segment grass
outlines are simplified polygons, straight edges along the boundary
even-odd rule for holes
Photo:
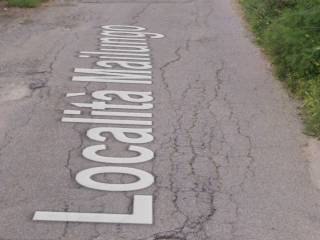
[[[306,127],[306,133],[313,136],[320,137],[320,0],[240,0],[245,12],[248,21],[257,37],[257,41],[265,50],[272,60],[279,78],[286,83],[289,89],[295,96],[303,101],[303,116]]]
[[[9,6],[18,7],[22,7],[31,8],[39,6],[41,4],[42,0],[7,0]]]

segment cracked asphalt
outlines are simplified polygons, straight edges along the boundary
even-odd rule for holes
[[[282,85],[273,77],[270,65],[261,52],[254,44],[242,20],[237,4],[232,0],[139,0],[125,1],[101,0],[95,1],[55,0],[38,9],[28,10],[13,9],[0,14],[0,112],[0,240],[210,240],[320,240],[320,195],[310,178],[307,161],[303,148],[307,142],[297,110],[297,104],[291,100]],[[142,26],[153,32],[165,34],[165,38],[150,41],[153,67],[153,83],[148,89],[153,91],[154,100],[153,119],[155,140],[149,146],[157,155],[152,163],[137,164],[139,168],[152,172],[156,178],[155,185],[137,193],[154,195],[154,225],[137,225],[33,222],[32,218],[34,211],[51,209],[56,211],[129,212],[132,206],[132,193],[108,193],[85,189],[75,182],[74,177],[77,172],[93,165],[81,157],[81,149],[89,144],[84,134],[89,126],[61,123],[62,111],[68,108],[70,101],[64,97],[66,92],[101,89],[101,85],[70,82],[75,67],[90,67],[95,62],[91,59],[84,60],[77,57],[78,51],[97,49],[100,25],[121,24]],[[111,182],[131,180],[112,175],[103,177]],[[122,148],[111,139],[107,142],[116,149]],[[117,88],[129,89],[122,85]]]

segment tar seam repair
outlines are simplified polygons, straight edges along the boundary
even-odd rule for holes
[[[97,68],[77,68],[73,71],[78,75],[73,77],[71,81],[78,82],[97,83],[101,85],[102,89],[90,93],[86,92],[67,93],[66,98],[75,99],[79,96],[89,96],[92,102],[71,102],[72,109],[64,110],[62,119],[64,123],[101,125],[97,127],[93,127],[87,130],[86,135],[89,139],[95,141],[94,145],[88,146],[82,150],[82,155],[85,159],[103,164],[102,166],[85,169],[77,173],[75,179],[77,183],[86,188],[109,192],[124,192],[140,190],[151,186],[154,182],[154,176],[149,172],[131,167],[125,167],[120,164],[131,164],[152,161],[155,153],[142,145],[153,141],[152,124],[153,94],[149,91],[137,91],[109,89],[112,84],[127,84],[129,88],[133,84],[143,87],[152,84],[152,64],[147,39],[164,38],[162,34],[146,32],[144,27],[121,25],[102,26],[100,42],[100,49],[96,51],[84,51],[80,52],[79,58],[97,58]],[[153,224],[153,195],[134,195],[133,200],[132,213],[126,214],[94,213],[68,212],[40,211],[35,212],[33,219],[35,221],[80,222],[134,224]],[[127,151],[136,153],[134,157],[112,157],[104,156],[101,151],[107,150],[105,133],[111,134],[117,141],[128,145]],[[100,182],[92,178],[94,175],[111,173],[131,175],[139,179],[133,183],[116,184]],[[113,104],[112,100],[120,100],[127,104]],[[88,115],[83,115],[85,110],[90,111]],[[111,166],[107,164],[118,164]]]

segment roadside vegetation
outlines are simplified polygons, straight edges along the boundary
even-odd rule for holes
[[[306,126],[306,133],[313,136],[320,137],[320,0],[240,0],[245,12],[246,17],[256,35],[257,41],[265,50],[273,62],[278,77],[283,80],[294,95],[303,100],[303,115]]]
[[[8,4],[9,6],[16,7],[25,7],[30,8],[39,6],[41,4],[42,0],[5,0]]]

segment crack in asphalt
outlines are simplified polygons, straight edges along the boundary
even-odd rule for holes
[[[250,74],[251,68],[241,64],[242,57],[248,55],[256,60],[255,51],[241,52],[248,45],[238,33],[239,25],[229,14],[230,1],[186,1],[182,1],[74,1],[64,14],[63,3],[57,3],[55,11],[61,11],[53,22],[48,21],[54,16],[48,7],[48,17],[36,17],[33,21],[27,22],[32,16],[22,16],[27,21],[13,30],[16,35],[20,35],[22,27],[26,27],[26,32],[15,45],[20,48],[29,47],[30,42],[24,46],[23,41],[38,40],[31,37],[47,27],[51,30],[60,28],[68,32],[66,38],[60,39],[63,34],[58,36],[55,46],[41,53],[42,57],[38,59],[36,54],[26,63],[20,59],[13,64],[9,61],[1,61],[1,77],[22,76],[34,82],[30,96],[23,98],[28,104],[16,125],[5,132],[0,148],[0,158],[18,143],[15,134],[23,130],[40,115],[38,108],[53,107],[57,115],[55,120],[60,122],[61,110],[71,104],[65,96],[65,90],[71,91],[58,62],[69,64],[68,56],[76,47],[67,49],[68,45],[85,46],[92,38],[85,38],[88,28],[117,19],[126,19],[122,24],[128,23],[133,25],[147,23],[152,32],[154,27],[167,36],[165,45],[154,46],[154,55],[162,60],[153,59],[157,81],[153,81],[155,109],[154,116],[156,144],[151,146],[155,151],[156,159],[146,166],[147,171],[154,173],[156,182],[148,191],[153,193],[155,222],[152,226],[104,225],[95,224],[85,225],[70,223],[49,226],[45,231],[50,232],[53,227],[58,240],[73,239],[76,233],[82,239],[99,240],[103,239],[132,240],[202,240],[221,239],[225,240],[252,239],[252,235],[243,235],[242,224],[248,224],[247,219],[249,210],[258,215],[256,211],[245,205],[252,195],[251,184],[259,184],[266,179],[260,177],[263,159],[255,152],[261,150],[280,151],[276,141],[260,144],[257,134],[263,122],[260,118],[278,108],[263,108],[259,105],[271,102],[263,101],[247,106],[246,95],[254,94],[257,98],[248,99],[252,102],[267,95],[276,96],[274,88],[269,85],[270,76],[265,74],[262,84],[258,74]],[[72,144],[68,142],[60,162],[61,174],[65,177],[63,185],[70,194],[63,192],[64,199],[58,201],[63,211],[81,211],[92,207],[98,212],[121,211],[130,213],[132,209],[132,193],[119,193],[115,196],[99,192],[83,193],[81,187],[74,179],[78,168],[86,168],[86,164],[77,162],[81,156],[81,151],[88,143],[86,137],[87,128],[76,124],[70,124],[68,130]],[[90,93],[103,85],[95,86],[89,82],[74,86],[77,90]],[[0,26],[0,34],[10,35],[10,24],[5,23]],[[30,31],[35,21],[43,18],[34,32]],[[109,198],[120,203],[114,210],[111,206]],[[124,183],[129,180],[124,176],[117,178],[117,182]],[[113,181],[113,176],[103,176],[106,181]],[[153,20],[165,18],[158,26]],[[101,9],[103,4],[110,4],[110,9]],[[264,215],[253,219],[261,221]],[[124,9],[125,4],[129,4],[131,8]],[[293,199],[290,206],[297,206]],[[279,238],[287,239],[279,235],[273,235]],[[127,87],[115,85],[120,89]],[[61,83],[64,89],[58,89]],[[0,236],[1,239],[13,239]],[[112,140],[105,143],[112,145]]]
[[[131,19],[132,20],[131,24],[134,25],[138,24],[139,20],[141,17],[152,4],[152,2],[150,2],[147,4],[136,13]]]

